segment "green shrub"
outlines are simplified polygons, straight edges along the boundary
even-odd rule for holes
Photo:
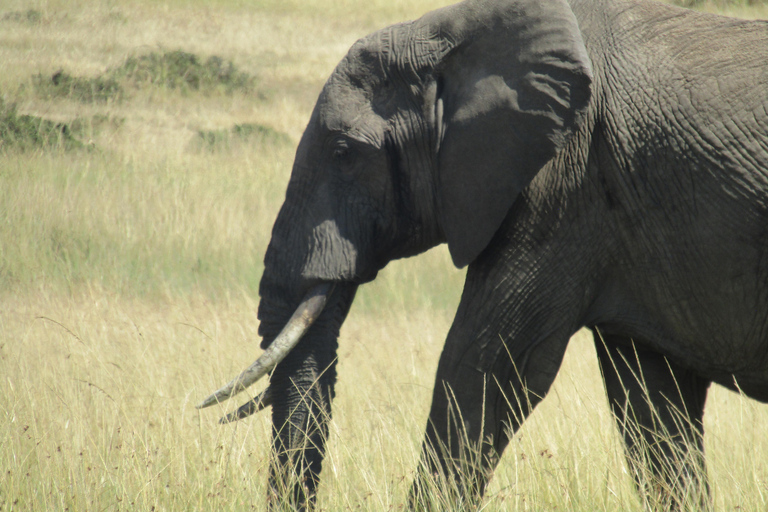
[[[74,77],[60,70],[49,77],[38,74],[33,77],[33,84],[38,93],[47,98],[70,98],[84,103],[103,102],[116,99],[122,94],[123,89],[116,79],[110,76],[100,76],[91,78]]]
[[[715,5],[719,8],[746,6],[756,6],[768,3],[768,0],[668,0],[670,3],[684,7],[693,8],[697,8],[709,4]]]
[[[233,63],[216,56],[212,56],[203,61],[196,55],[179,50],[162,53],[154,52],[137,57],[129,57],[124,64],[112,73],[117,77],[123,77],[137,86],[149,85],[165,87],[170,89],[211,91],[217,88],[223,88],[228,94],[237,91],[249,92],[253,87],[255,82],[253,77],[236,69]]]
[[[18,115],[15,105],[6,106],[0,99],[0,152],[5,152],[13,149],[21,151],[40,149],[48,149],[55,148],[68,150],[81,148],[85,145],[74,137],[68,125],[63,123],[56,123],[52,121],[29,115]]]
[[[33,76],[33,85],[38,94],[47,98],[68,98],[84,103],[104,102],[118,100],[123,97],[128,86],[139,88],[150,86],[183,91],[198,91],[209,93],[218,90],[230,94],[236,91],[249,92],[255,88],[255,78],[247,73],[239,71],[233,63],[215,55],[203,60],[193,54],[177,50],[163,53],[155,52],[135,57],[130,57],[119,67],[109,70],[101,75],[90,78],[73,76],[61,70],[50,76],[40,74]]]
[[[16,11],[5,13],[0,19],[4,21],[10,21],[35,25],[41,23],[43,19],[43,14],[39,11],[35,9],[29,9],[25,11]]]

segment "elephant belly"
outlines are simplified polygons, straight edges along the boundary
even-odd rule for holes
[[[603,332],[624,337],[628,341],[663,354],[684,367],[691,368],[704,377],[732,389],[739,389],[749,396],[761,401],[768,401],[768,304],[760,289],[765,283],[756,282],[753,276],[740,276],[724,273],[720,278],[713,276],[707,281],[687,279],[679,282],[669,278],[655,280],[646,273],[644,277],[634,276],[629,281],[636,286],[626,286],[627,281],[622,280],[621,290],[614,289],[600,300],[604,314],[595,324]]]
[[[768,217],[750,214],[728,202],[720,208],[699,207],[697,215],[684,219],[679,216],[660,216],[659,211],[649,209],[638,231],[619,230],[628,242],[616,259],[617,265],[610,271],[598,302],[597,326],[605,325],[612,332],[632,339],[713,381],[732,387],[734,378],[745,393],[762,400],[768,397],[768,243],[765,238],[765,227]],[[676,220],[670,225],[669,218]]]
[[[614,337],[619,336],[625,339],[627,344],[633,343],[647,350],[653,350],[666,356],[676,363],[696,371],[699,375],[736,392],[741,392],[754,399],[768,403],[768,364],[766,364],[766,353],[768,349],[768,340],[761,343],[726,343],[719,339],[703,336],[692,339],[686,337],[682,339],[669,337],[653,322],[620,321],[600,323],[596,326],[601,333]]]

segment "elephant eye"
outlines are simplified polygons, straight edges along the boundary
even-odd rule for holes
[[[338,147],[333,150],[333,154],[334,158],[339,160],[344,159],[349,155],[349,148],[347,147]]]
[[[351,156],[352,150],[347,140],[340,139],[335,141],[332,149],[332,155],[334,159],[339,163],[344,163],[348,161],[350,156]]]

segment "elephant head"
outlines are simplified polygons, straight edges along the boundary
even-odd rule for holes
[[[415,255],[446,241],[456,267],[468,266],[486,248],[523,189],[557,153],[580,124],[590,99],[591,68],[574,15],[564,0],[471,0],[427,14],[419,20],[386,28],[358,41],[335,69],[322,90],[298,148],[285,200],[274,226],[260,286],[260,333],[267,351],[255,365],[202,405],[220,401],[272,370],[269,394],[272,405],[275,459],[270,484],[278,492],[287,491],[298,507],[312,502],[321,466],[335,380],[336,338],[359,285],[372,280],[390,260]]]

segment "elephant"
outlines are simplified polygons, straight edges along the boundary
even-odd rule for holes
[[[371,34],[355,43],[324,85],[298,146],[284,201],[276,219],[265,256],[258,311],[264,353],[249,368],[199,406],[216,404],[269,374],[267,391],[224,420],[237,419],[272,405],[273,453],[269,479],[271,503],[302,511],[315,506],[336,379],[337,337],[360,285],[372,281],[389,261],[416,255],[445,242],[456,267],[468,267],[459,306],[439,360],[419,465],[408,503],[414,509],[430,509],[429,479],[445,483],[446,497],[465,509],[480,505],[486,485],[511,437],[552,386],[571,336],[584,326],[592,330],[608,401],[624,440],[627,463],[646,508],[655,510],[711,507],[702,444],[704,403],[712,382],[768,402],[768,23],[740,20],[643,0],[468,0]]]

